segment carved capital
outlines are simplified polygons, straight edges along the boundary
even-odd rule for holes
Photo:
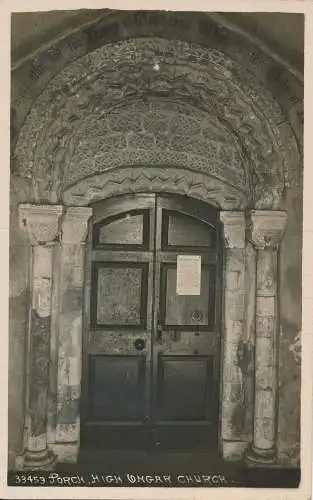
[[[32,246],[35,245],[50,243],[56,240],[59,234],[59,219],[63,212],[63,206],[59,205],[43,205],[21,204],[19,207],[19,220],[21,229],[27,232]]]
[[[62,222],[62,242],[66,244],[76,244],[83,243],[87,235],[88,221],[92,214],[92,209],[89,207],[68,207],[64,215]]]
[[[220,219],[224,226],[224,244],[226,248],[245,248],[245,215],[243,211],[237,211],[233,212],[229,211],[221,211],[220,214]]]
[[[286,212],[280,211],[258,211],[254,210],[250,212],[249,231],[249,238],[250,240],[256,248],[261,249],[271,248],[276,249],[279,245],[282,238],[287,218]]]

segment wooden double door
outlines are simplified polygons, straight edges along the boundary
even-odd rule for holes
[[[106,448],[147,448],[155,446],[166,448],[193,449],[213,446],[217,439],[219,382],[219,351],[220,337],[219,314],[221,268],[218,214],[217,209],[185,197],[150,194],[141,194],[111,199],[94,205],[86,268],[86,313],[83,366],[81,445]]]

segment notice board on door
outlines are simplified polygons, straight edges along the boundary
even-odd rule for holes
[[[176,290],[176,295],[200,295],[201,291],[201,255],[177,255],[177,267]]]

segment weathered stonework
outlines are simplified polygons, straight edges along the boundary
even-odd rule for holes
[[[59,233],[59,219],[64,207],[56,206],[42,206],[20,205],[20,220],[22,228],[27,231],[32,246],[31,279],[31,306],[30,325],[28,335],[29,336],[27,394],[26,437],[26,449],[24,463],[24,469],[50,469],[54,467],[57,458],[47,446],[47,420],[48,398],[50,346],[51,324],[51,298],[53,267],[53,248],[55,240]]]
[[[252,210],[250,213],[249,236],[250,240],[252,241],[256,248],[260,249],[273,248],[277,248],[280,244],[283,232],[286,224],[287,218],[286,212],[278,211],[260,211]]]
[[[272,462],[276,460],[276,402],[277,392],[276,365],[278,326],[277,281],[277,250],[283,235],[287,216],[284,212],[251,211],[249,238],[257,249],[255,325],[255,378],[254,411],[254,429],[252,446],[247,455],[247,464],[252,464]]]
[[[245,218],[244,212],[220,212],[220,219],[224,227],[225,262],[224,277],[225,288],[224,297],[224,315],[223,373],[221,433],[222,447],[222,452],[225,459],[238,459],[242,454],[246,445],[246,433],[245,416],[246,410],[243,404],[245,395],[246,371],[243,362],[243,352],[241,352],[244,340],[245,318]]]
[[[93,174],[100,174],[108,169],[130,165],[185,165],[188,170],[201,172],[244,190],[249,203],[259,208],[280,206],[284,187],[285,160],[279,126],[274,125],[280,114],[277,105],[271,101],[266,123],[264,119],[270,98],[254,79],[245,79],[245,70],[220,51],[182,42],[151,38],[108,44],[73,63],[59,74],[46,88],[33,107],[19,136],[15,154],[15,169],[21,176],[33,178],[33,200],[49,199],[52,203],[62,199],[64,189]],[[115,59],[114,72],[107,68],[107,61]],[[160,61],[159,66],[155,70],[155,61]],[[125,123],[130,125],[126,132]]]
[[[85,178],[81,181],[67,188],[64,193],[64,201],[65,205],[73,205],[84,206],[97,201],[113,196],[124,194],[129,192],[133,193],[148,192],[164,192],[178,194],[183,194],[204,201],[209,202],[216,206],[220,206],[228,210],[241,208],[246,205],[247,201],[245,194],[235,186],[231,186],[212,177],[171,166],[165,166],[162,168],[151,168],[147,167],[136,167],[119,169],[104,173],[90,176]]]
[[[59,324],[60,312],[59,294],[60,280],[60,266],[58,265],[61,256],[60,247],[60,241],[57,241],[54,247],[54,261],[52,286],[51,313],[51,326],[50,349],[49,385],[48,396],[47,423],[47,440],[49,445],[55,442],[56,422],[57,383],[58,361]]]
[[[14,94],[12,116],[14,120],[12,124],[13,131],[18,131],[31,106],[48,82],[67,65],[89,52],[93,51],[106,44],[122,40],[141,37],[162,37],[171,40],[183,40],[187,42],[194,42],[204,47],[209,47],[220,50],[233,60],[245,67],[253,79],[259,80],[263,86],[267,86],[273,93],[283,108],[287,113],[292,106],[301,106],[303,92],[298,80],[302,75],[298,72],[297,77],[283,67],[278,67],[270,54],[266,54],[250,36],[248,41],[233,30],[227,29],[218,15],[212,13],[154,12],[131,11],[120,13],[106,11],[87,27],[83,27],[78,31],[73,32],[49,45],[36,50],[36,54],[15,67],[16,80],[14,88]],[[296,131],[299,127],[300,120],[297,113],[292,121]],[[160,52],[158,60],[163,56]],[[283,126],[288,129],[286,122]]]
[[[66,461],[77,461],[80,435],[80,404],[82,345],[83,288],[84,280],[84,262],[85,252],[84,245],[88,227],[88,220],[92,213],[92,209],[88,207],[67,207],[62,222],[62,235],[59,264],[60,268],[59,300],[60,304],[59,312],[58,367],[56,376],[57,384],[56,406],[54,410],[56,415],[55,438],[51,446],[57,452],[61,445],[70,444],[71,453],[66,453]]]
[[[247,355],[246,360],[246,376],[245,401],[247,410],[245,415],[246,419],[246,425],[248,441],[251,442],[252,438],[253,426],[254,391],[255,381],[254,377],[255,367],[255,323],[256,271],[256,251],[252,244],[248,241],[246,241],[245,255],[246,269],[246,278],[245,282],[246,298],[246,313],[245,336],[245,343]]]

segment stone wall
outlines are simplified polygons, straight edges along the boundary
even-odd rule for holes
[[[14,466],[14,461],[16,456],[23,451],[24,414],[25,408],[25,369],[26,333],[28,321],[27,308],[29,301],[28,273],[29,271],[28,267],[30,248],[27,239],[19,230],[18,213],[18,207],[19,203],[29,200],[30,191],[27,181],[11,176],[10,203],[10,277],[9,318],[9,402],[8,425],[9,453],[9,467]]]
[[[300,353],[301,339],[301,290],[302,242],[302,188],[290,189],[287,195],[287,202],[288,218],[284,238],[282,242],[280,256],[280,280],[279,284],[280,296],[280,309],[279,360],[278,421],[278,451],[281,462],[287,466],[291,464],[299,464],[300,456],[300,407],[301,385],[300,379],[301,375]]]

